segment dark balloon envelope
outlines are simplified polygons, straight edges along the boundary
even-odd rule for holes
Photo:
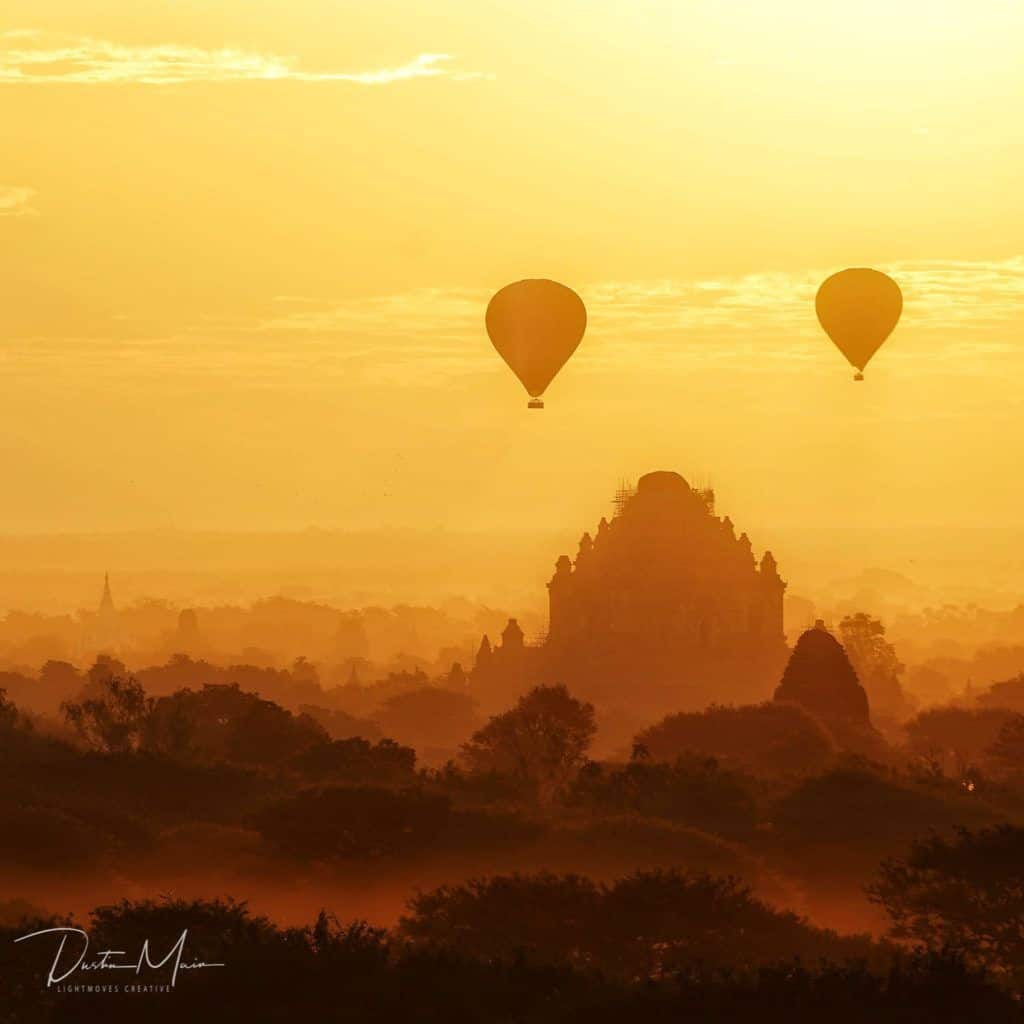
[[[903,300],[900,288],[894,280],[880,271],[866,268],[851,268],[832,275],[820,286],[816,298],[816,312],[823,329],[858,372],[855,379],[862,379],[865,367],[895,327],[902,312]]]
[[[577,348],[585,332],[587,317],[585,306],[577,294],[569,288],[556,282],[543,279],[531,279],[517,282],[504,287],[493,296],[486,311],[486,328],[493,345],[524,386],[531,399],[530,408],[543,408],[541,396],[564,364]]]

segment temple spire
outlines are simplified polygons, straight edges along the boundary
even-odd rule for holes
[[[114,612],[115,610],[110,587],[109,578],[109,572],[105,572],[104,586],[99,609],[100,612]]]

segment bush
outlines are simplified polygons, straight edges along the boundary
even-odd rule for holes
[[[448,799],[415,789],[397,791],[368,787],[335,787],[307,790],[268,806],[255,817],[255,827],[265,839],[286,853],[298,857],[320,859],[347,858],[368,859],[399,856],[421,851],[436,840],[448,823],[450,810]]]
[[[184,689],[155,701],[146,719],[142,742],[147,750],[177,759],[210,763],[225,761],[254,766],[277,765],[311,747],[328,741],[327,731],[308,715],[294,715],[278,704],[242,690],[236,685],[204,685],[199,691]]]
[[[950,707],[932,709],[922,712],[906,723],[905,728],[909,748],[912,753],[935,762],[947,772],[958,777],[963,776],[982,761],[987,751],[996,741],[1002,728],[1015,717],[1014,712],[1001,708],[967,709]]]
[[[385,734],[418,749],[432,747],[455,750],[470,737],[479,724],[476,709],[476,701],[465,692],[456,692],[438,687],[428,687],[397,694],[385,700],[375,715]]]
[[[982,799],[951,783],[941,790],[862,769],[845,767],[807,780],[776,802],[771,812],[774,840],[804,869],[822,868],[833,874],[845,868],[858,871],[909,845],[915,838],[931,830],[950,831],[960,824],[983,824],[992,822],[996,814]]]
[[[462,747],[461,756],[466,765],[475,773],[505,775],[517,780],[534,792],[541,802],[547,804],[564,793],[586,761],[586,753],[596,731],[593,705],[575,699],[563,685],[536,687],[520,699],[512,709],[494,717]]]
[[[593,812],[633,813],[641,816],[656,817],[727,835],[743,834],[753,827],[756,816],[756,804],[748,785],[739,774],[721,768],[715,759],[691,756],[678,757],[673,764],[635,760],[621,767],[591,763],[583,769],[569,793],[568,802]]]
[[[54,807],[36,805],[8,806],[4,808],[0,825],[0,864],[6,867],[53,872],[65,872],[76,871],[95,864],[109,848],[109,837],[100,829],[76,815]]]
[[[844,938],[812,927],[795,915],[774,910],[758,900],[735,878],[671,870],[638,872],[607,885],[573,874],[514,875],[480,879],[419,894],[410,903],[410,914],[401,919],[401,932],[415,942],[445,945],[465,953],[504,958],[525,952],[530,958],[597,968],[627,978],[659,977],[667,972],[703,968],[754,966],[800,957],[812,960],[827,956],[869,955],[877,950],[867,938]]]
[[[915,841],[907,858],[885,860],[870,891],[871,898],[882,905],[891,917],[893,937],[918,941],[933,950],[955,949],[976,965],[989,965],[1019,985],[1024,979],[1024,828],[1005,825],[976,831],[960,828],[952,839],[933,835]]]
[[[693,964],[660,980],[614,978],[512,956],[487,959],[421,943],[406,946],[360,921],[342,924],[323,911],[310,926],[282,928],[230,900],[127,901],[93,911],[91,931],[95,948],[136,949],[148,938],[158,956],[188,928],[185,959],[224,963],[226,968],[182,972],[173,994],[61,993],[45,987],[50,947],[32,950],[13,942],[30,924],[18,923],[15,930],[0,926],[0,1022],[14,1024],[101,1021],[105,1024],[176,1024],[188,1020],[243,1024],[319,1020],[343,1022],[443,1021],[447,1024],[617,1024],[621,1022],[732,1024],[747,1021],[829,1024],[952,1024],[971,1019],[1000,1024],[1020,1023],[1020,1004],[955,955],[927,954],[905,958],[884,971],[865,964],[775,964],[754,969],[722,969]],[[672,917],[685,907],[673,900],[658,924],[658,881],[645,897],[643,880],[623,888],[630,928],[639,925],[650,939],[678,926]],[[697,885],[682,902],[697,906],[722,899],[725,912],[735,904],[736,886],[713,882]],[[582,879],[560,904],[569,912],[602,906],[602,892]],[[512,887],[510,908],[517,923],[524,918],[514,897],[528,890]],[[503,921],[480,919],[481,930],[501,934]],[[167,972],[147,973],[139,982],[167,981]],[[42,928],[71,922],[50,919],[32,924]],[[548,886],[529,889],[539,899],[551,894]]]
[[[289,763],[289,767],[315,782],[330,779],[349,782],[386,783],[411,781],[415,774],[416,751],[388,739],[371,744],[360,737],[317,744],[295,756]]]
[[[734,707],[714,705],[701,712],[676,713],[639,734],[635,740],[635,748],[656,761],[671,762],[681,756],[690,755],[718,759],[728,765],[765,775],[818,772],[823,769],[835,754],[835,744],[825,728],[817,719],[795,704],[767,702],[757,705]]]
[[[667,821],[625,814],[592,820],[567,821],[543,835],[521,858],[530,865],[556,871],[582,870],[605,877],[640,869],[658,869],[678,866],[721,873],[739,873],[752,878],[759,872],[758,864],[743,849],[715,835]]]

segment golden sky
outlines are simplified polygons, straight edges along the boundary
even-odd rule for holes
[[[715,485],[723,508],[741,525],[1019,525],[1024,499],[1023,305],[1024,299],[1024,6],[1017,1],[807,0],[362,0],[0,0],[0,445],[4,531],[186,527],[591,526],[618,480],[663,467]],[[489,295],[511,280],[542,276],[572,285],[589,305],[589,333],[537,412],[487,341],[482,316]],[[816,327],[813,293],[825,275],[849,265],[873,265],[896,276],[906,296],[903,320],[860,384]]]

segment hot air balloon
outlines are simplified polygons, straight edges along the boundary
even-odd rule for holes
[[[587,319],[585,306],[577,294],[569,288],[554,281],[542,279],[528,279],[507,285],[493,296],[487,308],[485,320],[487,332],[495,348],[522,383],[530,397],[528,408],[539,409],[545,407],[541,397],[557,373],[577,348],[585,331]]]
[[[856,370],[855,380],[863,380],[863,372],[867,364],[895,327],[901,315],[903,303],[901,290],[894,280],[882,272],[866,268],[852,268],[836,273],[824,281],[816,295],[816,313],[823,329]]]

